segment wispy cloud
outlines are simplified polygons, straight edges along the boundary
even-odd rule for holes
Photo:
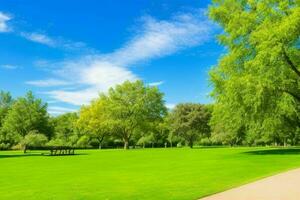
[[[11,21],[11,16],[0,11],[0,32],[9,32],[10,30],[10,29],[7,23],[10,19]]]
[[[36,33],[27,33],[24,32],[20,33],[21,36],[28,40],[39,43],[50,46],[54,47],[56,45],[56,41],[51,38],[48,36],[44,34]]]
[[[51,106],[49,107],[48,108],[48,112],[52,115],[58,115],[70,112],[75,112],[78,110],[69,108],[58,106]]]
[[[33,32],[22,32],[21,31],[20,36],[28,40],[33,42],[38,43],[49,46],[50,47],[56,48],[60,48],[66,50],[84,50],[93,51],[92,49],[87,47],[85,43],[81,42],[76,42],[64,39],[61,37],[56,38],[52,37],[49,36],[43,33]]]
[[[57,79],[47,79],[45,80],[39,80],[31,81],[27,81],[26,84],[35,86],[40,87],[46,87],[61,86],[70,85],[70,83],[66,81]]]
[[[213,35],[214,27],[205,16],[202,10],[194,13],[179,14],[168,20],[158,20],[149,16],[142,18],[141,24],[133,37],[122,47],[110,53],[86,56],[77,59],[67,60],[60,62],[53,63],[50,65],[60,67],[54,71],[55,75],[75,85],[79,85],[85,87],[80,90],[66,90],[64,89],[48,91],[47,94],[54,99],[60,101],[76,105],[86,104],[93,98],[97,97],[99,92],[104,92],[110,87],[128,80],[135,80],[140,78],[132,72],[131,68],[141,63],[172,54],[184,49],[200,45],[209,40]],[[158,86],[163,82],[151,83]]]
[[[165,81],[161,81],[157,82],[153,82],[148,84],[150,86],[159,86],[165,83],[163,82]]]
[[[13,70],[19,68],[17,65],[10,65],[6,64],[8,65],[1,65],[0,68],[11,70]]]
[[[139,30],[138,34],[123,47],[108,56],[113,60],[117,60],[114,62],[121,64],[130,64],[145,60],[147,60],[172,54],[179,50],[190,47],[195,46],[207,41],[211,37],[212,25],[205,17],[203,11],[197,11],[199,12],[182,14],[175,16],[170,21],[162,20],[158,20],[149,16],[142,18],[143,24]]]

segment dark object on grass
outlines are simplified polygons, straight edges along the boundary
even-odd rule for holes
[[[53,146],[37,147],[31,147],[29,146],[25,149],[30,150],[49,150],[50,152],[50,156],[54,156],[69,155],[75,155],[75,147],[65,146]]]

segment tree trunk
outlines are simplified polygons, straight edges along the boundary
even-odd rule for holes
[[[27,151],[27,146],[25,144],[24,149],[24,155]]]
[[[102,143],[104,139],[104,135],[101,136],[103,137],[98,138],[100,137],[97,138],[99,145],[99,149],[102,149]]]
[[[124,148],[125,150],[129,149],[129,143],[128,139],[124,139]]]
[[[189,144],[190,148],[193,148],[193,141],[190,141]]]

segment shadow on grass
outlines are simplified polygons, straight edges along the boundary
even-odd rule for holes
[[[0,153],[0,159],[6,158],[10,158],[27,157],[37,157],[41,156],[48,157],[63,157],[76,156],[89,155],[86,153],[79,153],[72,155],[54,155],[50,156],[52,155],[45,153],[27,153],[25,154],[7,154],[1,155]]]
[[[215,146],[194,146],[193,149],[210,149],[223,148],[227,148],[231,146],[227,146],[223,145],[225,146],[217,145]]]
[[[283,148],[281,149],[273,149],[259,150],[253,151],[243,152],[244,154],[255,155],[295,155],[299,154],[300,156],[300,148]]]

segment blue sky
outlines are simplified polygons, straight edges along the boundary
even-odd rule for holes
[[[0,90],[10,91],[14,97],[24,95],[29,89],[49,104],[49,112],[54,115],[75,110],[82,104],[86,104],[100,92],[105,92],[108,88],[127,80],[142,79],[145,83],[158,86],[165,94],[166,103],[170,107],[181,102],[194,102],[207,103],[211,101],[208,97],[210,90],[208,72],[211,67],[216,64],[219,57],[225,50],[216,41],[216,35],[219,30],[206,16],[209,0],[131,0],[127,1],[121,0],[72,0],[51,0],[46,1],[26,0],[3,0],[0,5]]]

